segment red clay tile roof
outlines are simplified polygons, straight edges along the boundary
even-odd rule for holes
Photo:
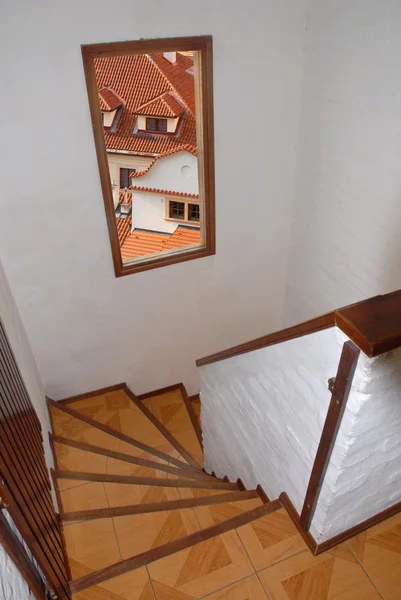
[[[177,118],[184,112],[184,108],[177,100],[172,92],[165,92],[165,93],[137,108],[135,112],[138,114],[149,116],[171,118]]]
[[[105,141],[107,150],[120,150],[157,157],[162,153],[186,150],[197,155],[196,140],[195,105],[194,76],[186,72],[193,63],[191,58],[177,53],[177,63],[173,65],[160,53],[150,55],[142,54],[100,58],[95,59],[95,67],[98,89],[109,87],[119,96],[124,99],[124,107],[115,132],[105,130]],[[185,109],[177,135],[169,135],[148,132],[134,133],[137,128],[137,117],[135,113],[139,107],[164,95],[167,92],[172,92]]]
[[[158,252],[165,250],[183,247],[192,244],[200,243],[200,230],[192,229],[188,229],[179,225],[172,235],[140,231],[136,231],[130,232],[131,218],[129,220],[117,219],[117,226],[119,234],[120,244],[122,259],[124,260]],[[125,224],[119,224],[121,220]],[[125,233],[128,227],[128,234]]]
[[[122,106],[124,102],[112,89],[108,87],[101,88],[98,93],[99,97],[100,107],[101,111],[108,112],[113,111]]]
[[[129,237],[125,241],[121,249],[122,260],[141,256],[154,253],[163,250],[166,243],[169,239],[168,235],[157,234],[153,233],[139,231],[135,231],[130,233]]]
[[[131,190],[142,191],[146,192],[157,193],[165,195],[172,195],[182,197],[186,197],[196,199],[198,199],[200,195],[188,193],[169,190],[164,190],[155,188],[151,188],[142,186],[130,186],[129,189]]]
[[[193,244],[200,243],[200,230],[188,229],[179,226],[173,233],[168,240],[166,244],[163,249],[172,249]]]

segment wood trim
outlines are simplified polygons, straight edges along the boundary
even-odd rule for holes
[[[64,532],[64,526],[62,520],[61,522],[60,514],[64,511],[62,499],[62,496],[59,489],[57,480],[55,476],[55,470],[51,468],[51,476],[53,487],[56,497],[57,504],[59,512],[58,515],[58,519],[61,537],[62,549],[67,575],[68,582],[72,579],[72,575],[70,566],[69,562],[67,549]],[[52,441],[50,441],[52,448],[52,452],[54,457],[56,456],[55,453],[54,445],[52,445]],[[57,463],[56,458],[54,460],[55,464]],[[58,469],[58,465],[56,468]],[[50,433],[49,436],[50,439]]]
[[[204,448],[203,447],[203,442],[202,431],[197,417],[195,413],[191,402],[188,396],[185,386],[181,382],[181,391],[184,402],[192,424],[194,430],[201,448],[203,453]]]
[[[126,386],[125,392],[133,402],[152,423],[159,431],[187,462],[190,465],[196,469],[201,469],[201,467],[191,455],[176,439],[145,405],[144,403],[138,400],[133,392]]]
[[[126,383],[124,382],[118,384],[102,388],[88,392],[69,397],[64,398],[60,400],[57,400],[58,403],[67,404],[89,398],[113,392],[114,391],[122,389],[126,387]]]
[[[223,503],[240,501],[252,499],[259,497],[256,490],[241,492],[230,492],[226,494],[221,494],[213,496],[209,496],[168,501],[117,507],[63,513],[59,516],[64,522],[109,518],[137,514],[168,511]]]
[[[23,577],[36,600],[45,600],[45,586],[34,566],[27,554],[23,545],[11,528],[5,517],[0,509],[0,544],[5,550]]]
[[[180,389],[181,385],[184,385],[181,383],[176,383],[178,384],[173,384],[168,386],[156,389],[156,390],[145,393],[144,394],[136,395],[136,398],[140,401],[147,399],[173,391]]]
[[[247,489],[243,482],[241,478],[238,478],[236,482],[237,486],[240,491],[246,491]]]
[[[361,533],[387,519],[401,512],[401,502],[400,502],[392,506],[369,518],[355,526],[319,544],[316,554],[319,554],[330,549],[339,544]]]
[[[198,394],[200,393],[189,396],[190,403],[191,402],[192,402],[200,400],[200,394]]]
[[[164,478],[156,478],[133,476],[129,476],[69,471],[55,471],[55,477],[65,479],[126,484],[162,487],[173,487],[209,489],[218,489],[238,491],[237,485],[234,483],[211,480],[210,481],[204,480],[172,479]]]
[[[293,504],[286,493],[282,492],[279,497],[280,501],[292,520],[298,531],[304,540],[309,549],[313,555],[317,555],[317,543],[309,531],[305,531],[300,524],[300,517],[298,513]]]
[[[300,518],[300,524],[305,530],[309,529],[314,513],[322,485],[345,409],[360,352],[353,342],[349,341],[344,343],[342,352],[337,371],[334,387],[313,466],[310,477],[305,499]]]
[[[259,496],[264,503],[269,503],[270,501],[269,497],[268,496],[263,488],[259,483],[256,488],[256,492],[257,491]]]
[[[47,397],[48,404],[56,409],[60,410],[81,421],[104,432],[132,445],[148,453],[158,457],[179,467],[183,467],[186,471],[190,466],[164,453],[138,441],[122,433],[91,418],[72,409],[68,405],[59,404]]]
[[[74,580],[70,584],[70,591],[74,594],[112,578],[123,574],[138,568],[212,538],[253,521],[277,510],[281,507],[280,501],[275,501],[268,504],[264,504],[242,514],[179,539],[160,546],[109,566],[90,574]]]
[[[215,225],[214,140],[212,36],[194,36],[190,37],[144,40],[85,45],[82,46],[82,55],[98,163],[116,278],[122,276],[215,254]],[[200,101],[197,107],[197,131],[200,126],[198,143],[200,187],[204,200],[203,246],[142,260],[125,266],[121,257],[107,157],[103,129],[103,125],[98,100],[97,87],[93,60],[98,57],[108,57],[185,49],[195,50],[199,51],[199,93],[195,95]]]
[[[264,336],[202,358],[196,361],[196,366],[200,367],[236,356],[290,340],[333,327],[335,325],[334,312],[332,312],[290,327]]]
[[[341,308],[335,311],[336,324],[367,356],[374,357],[397,348],[401,346],[401,289],[388,294],[376,296],[360,302]]]
[[[313,555],[318,555],[334,547],[359,534],[387,519],[401,512],[401,502],[398,503],[386,509],[353,527],[319,544],[316,541],[309,531],[304,530],[300,523],[300,517],[293,504],[286,493],[284,491],[279,498]]]
[[[56,443],[61,444],[88,452],[116,459],[125,462],[150,468],[183,477],[184,476],[196,480],[200,479],[209,480],[213,478],[202,471],[198,471],[188,468],[188,470],[161,463],[155,462],[149,460],[95,446],[82,442],[77,441],[62,437],[56,436],[49,434],[52,446]],[[55,465],[58,470],[58,464],[55,464]]]

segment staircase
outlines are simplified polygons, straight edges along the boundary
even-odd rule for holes
[[[248,524],[257,524],[263,538],[263,526],[271,530],[274,516],[278,530],[275,538],[300,545],[298,551],[306,547],[279,500],[270,501],[262,489],[246,490],[241,481],[231,482],[203,472],[202,438],[197,405],[190,401],[182,384],[136,397],[125,384],[57,402],[48,399],[52,428],[51,441],[56,469],[52,473],[60,511],[59,516],[69,570],[71,594],[74,600],[165,600],[198,598],[250,576],[263,565],[263,543],[253,551],[251,546],[245,553],[243,538],[249,538]]]

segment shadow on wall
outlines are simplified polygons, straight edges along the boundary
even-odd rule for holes
[[[388,235],[386,239],[386,250],[382,255],[383,257],[380,271],[382,272],[380,294],[391,292],[401,288],[401,192],[400,195],[394,203],[395,209],[395,214],[389,215],[388,220],[389,225],[388,230]]]

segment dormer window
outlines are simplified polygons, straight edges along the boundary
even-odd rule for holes
[[[167,131],[167,119],[159,118],[146,118],[146,130],[151,132],[155,132],[166,133]]]

